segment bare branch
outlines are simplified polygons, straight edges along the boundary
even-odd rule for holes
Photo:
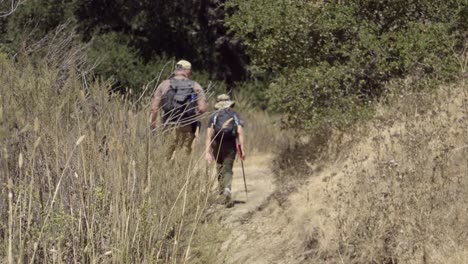
[[[3,18],[8,16],[15,12],[20,5],[24,3],[24,0],[10,0],[8,4],[8,2],[3,2],[6,0],[1,0],[0,3],[0,18]],[[5,8],[2,6],[6,6],[6,10],[2,10]]]

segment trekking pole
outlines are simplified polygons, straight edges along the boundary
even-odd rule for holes
[[[248,199],[248,192],[247,188],[245,172],[244,167],[243,161],[244,159],[243,153],[239,144],[236,141],[236,145],[237,151],[239,155],[241,163],[242,170],[244,183],[245,191],[246,195],[246,199]]]

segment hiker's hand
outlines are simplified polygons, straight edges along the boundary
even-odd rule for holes
[[[151,126],[150,129],[150,135],[154,138],[155,138],[157,134],[157,130],[156,127]]]
[[[207,152],[205,156],[206,161],[207,159],[208,164],[211,164],[213,162],[214,158],[212,154],[213,153]]]
[[[240,146],[240,151],[241,159],[244,160],[246,156],[245,151],[243,146]]]

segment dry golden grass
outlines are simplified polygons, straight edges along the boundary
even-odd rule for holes
[[[423,93],[401,93],[411,87],[401,87],[394,97],[389,96],[387,103],[377,106],[375,119],[355,126],[344,133],[334,132],[325,144],[319,144],[321,152],[316,161],[309,153],[313,153],[316,147],[308,145],[304,153],[291,152],[291,161],[299,168],[281,168],[280,175],[288,179],[278,187],[287,187],[287,180],[296,181],[296,190],[283,199],[274,199],[262,212],[252,219],[251,225],[258,226],[259,231],[252,232],[251,237],[259,247],[238,247],[242,254],[252,256],[257,252],[264,254],[254,259],[275,263],[465,263],[468,249],[467,222],[468,210],[468,88],[462,80],[450,86]],[[310,177],[303,177],[298,182],[295,173],[303,173]]]
[[[32,55],[19,55],[14,61],[0,52],[0,185],[0,262],[13,263],[213,263],[224,232],[214,213],[207,217],[207,208],[212,205],[216,197],[213,186],[216,182],[212,169],[205,165],[203,132],[195,142],[195,148],[192,155],[178,153],[175,160],[169,161],[168,145],[172,132],[164,128],[152,134],[149,128],[149,96],[138,98],[138,105],[124,96],[108,92],[111,86],[105,82],[89,81],[89,68],[80,46],[74,44],[73,36],[60,35],[44,41]],[[244,109],[237,110],[247,121],[247,151],[270,151],[278,136],[273,136],[275,130],[269,128],[271,121],[267,115],[250,111],[244,115]]]
[[[468,98],[468,88],[463,80],[455,85],[442,88],[435,92],[402,94],[389,99],[391,107],[379,106],[375,120],[342,137],[340,145],[331,148],[333,153],[338,148],[345,149],[337,157],[335,173],[326,177],[329,206],[327,225],[313,229],[322,231],[317,234],[310,234],[310,241],[316,241],[307,259],[314,259],[318,262],[331,263],[462,263],[468,247],[467,224],[465,220],[468,216]]]
[[[0,59],[1,106],[0,111],[0,181],[1,185],[0,198],[0,262],[15,263],[165,263],[209,262],[210,248],[193,242],[214,244],[219,225],[207,225],[209,219],[205,219],[205,212],[210,203],[214,181],[204,164],[202,152],[189,156],[179,156],[173,163],[166,160],[167,145],[163,143],[168,133],[161,131],[156,135],[149,134],[148,109],[141,109],[122,96],[107,93],[108,88],[105,83],[83,83],[71,69],[58,90],[56,83],[62,73],[56,69],[61,66],[55,62],[41,63],[35,66],[25,60],[14,64],[4,57]],[[204,229],[204,236],[198,236],[198,228]]]

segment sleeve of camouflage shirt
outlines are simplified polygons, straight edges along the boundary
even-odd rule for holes
[[[154,113],[158,112],[160,107],[161,100],[164,94],[166,93],[170,86],[170,80],[165,80],[158,86],[154,94],[151,106],[151,112]]]
[[[204,91],[200,84],[199,84],[196,82],[195,82],[193,90],[197,95],[197,104],[199,113],[205,113],[207,109],[207,105],[206,98]]]

